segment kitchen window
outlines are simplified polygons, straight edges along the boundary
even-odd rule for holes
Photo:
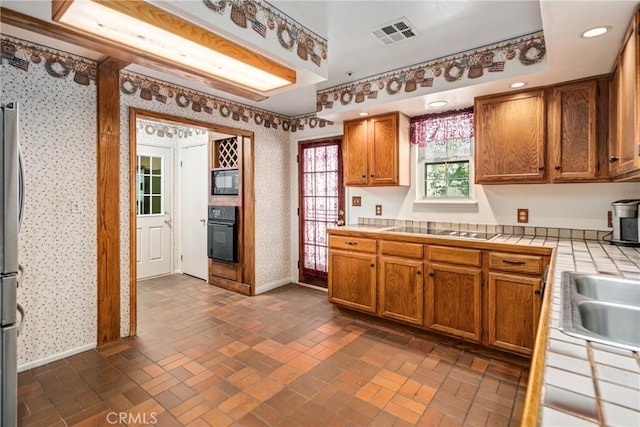
[[[413,144],[418,144],[418,199],[429,201],[437,201],[470,200],[472,195],[473,157],[473,108],[426,115],[411,119],[411,139]]]

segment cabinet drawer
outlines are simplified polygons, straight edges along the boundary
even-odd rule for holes
[[[481,265],[481,250],[459,248],[430,245],[428,251],[429,257],[429,261],[434,261],[447,263],[480,267]]]
[[[376,252],[376,241],[375,239],[340,236],[336,236],[332,235],[329,240],[329,247],[335,249],[348,249],[357,251],[361,252],[374,253]]]
[[[419,244],[402,242],[386,241],[381,241],[381,253],[384,255],[398,256],[399,257],[410,258],[423,259],[423,245]]]
[[[489,269],[494,270],[540,275],[543,271],[543,264],[542,257],[533,255],[514,254],[495,252],[489,252]]]

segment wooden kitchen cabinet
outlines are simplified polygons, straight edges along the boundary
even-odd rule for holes
[[[509,184],[526,183],[609,181],[607,157],[609,99],[609,86],[606,78],[598,77],[511,94],[505,94],[476,98],[475,106],[476,184]]]
[[[615,67],[610,86],[610,133],[609,137],[610,141],[609,151],[610,157],[609,174],[615,181],[640,180],[640,120],[638,116],[640,112],[640,36],[639,32],[640,20],[640,9],[635,15],[632,23],[625,36],[623,47]]]
[[[419,260],[408,259],[396,257],[380,256],[379,263],[379,272],[380,316],[420,326],[423,325],[424,305],[423,262]]]
[[[599,151],[597,123],[598,80],[588,80],[569,84],[552,87],[549,92],[548,125],[548,144],[550,153],[549,172],[551,181],[558,182],[571,182],[597,179],[599,170]]]
[[[458,248],[433,245],[428,248],[428,262],[427,267],[428,273],[425,303],[426,310],[425,325],[429,329],[462,338],[466,340],[477,342],[481,342],[481,313],[482,309],[481,292],[482,277],[481,262],[481,250]]]
[[[346,186],[397,186],[410,184],[410,164],[409,119],[402,114],[396,112],[357,120],[345,121],[343,138],[344,182]]]
[[[329,240],[328,293],[328,301],[345,307],[375,314],[377,309],[376,301],[377,297],[376,266],[376,243],[375,239],[355,238],[340,236],[330,236]],[[351,248],[345,251],[345,247]]]
[[[422,326],[424,318],[424,281],[423,277],[424,271],[424,245],[415,243],[379,240],[379,273],[378,280],[379,308],[378,312],[380,316],[416,325]]]
[[[488,275],[488,289],[486,302],[487,334],[487,345],[511,352],[527,355],[531,355],[533,351],[541,304],[540,294],[542,278],[515,274],[490,271]]]
[[[475,117],[475,182],[479,184],[504,183],[537,183],[546,181],[545,166],[545,149],[546,127],[545,90],[532,90],[532,91],[476,98],[474,107]]]
[[[505,252],[490,251],[486,254],[489,271],[486,304],[486,344],[498,348],[512,352],[529,355],[533,352],[541,304],[541,289],[545,267],[549,262],[548,258],[537,255],[521,254]]]

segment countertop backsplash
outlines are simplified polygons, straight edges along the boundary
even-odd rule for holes
[[[428,228],[443,229],[455,231],[476,231],[512,235],[517,235],[585,240],[604,240],[606,235],[610,235],[611,231],[540,227],[486,224],[476,224],[449,222],[440,222],[408,220],[358,217],[358,225],[392,226]]]

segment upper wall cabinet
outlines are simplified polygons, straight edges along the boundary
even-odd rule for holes
[[[343,153],[344,165],[344,182],[346,186],[398,186],[410,185],[410,161],[409,118],[398,112],[371,117],[366,119],[344,121]]]
[[[597,179],[599,170],[598,156],[597,113],[597,104],[598,84],[597,79],[553,87],[549,91],[548,128],[548,137],[550,160],[550,168],[549,173],[551,181],[571,181]]]
[[[593,78],[584,80],[511,94],[506,94],[476,98],[475,106],[476,184],[495,184],[604,181],[609,180],[607,159],[608,83],[606,78]]]
[[[527,92],[475,98],[475,181],[479,184],[502,183],[532,183],[545,181],[545,90],[536,90]]]
[[[610,159],[610,174],[614,180],[621,181],[631,180],[636,181],[640,180],[640,121],[637,117],[640,113],[640,10],[636,12],[631,26],[626,34],[623,48],[617,62],[611,82],[610,91],[610,145],[609,149]]]

